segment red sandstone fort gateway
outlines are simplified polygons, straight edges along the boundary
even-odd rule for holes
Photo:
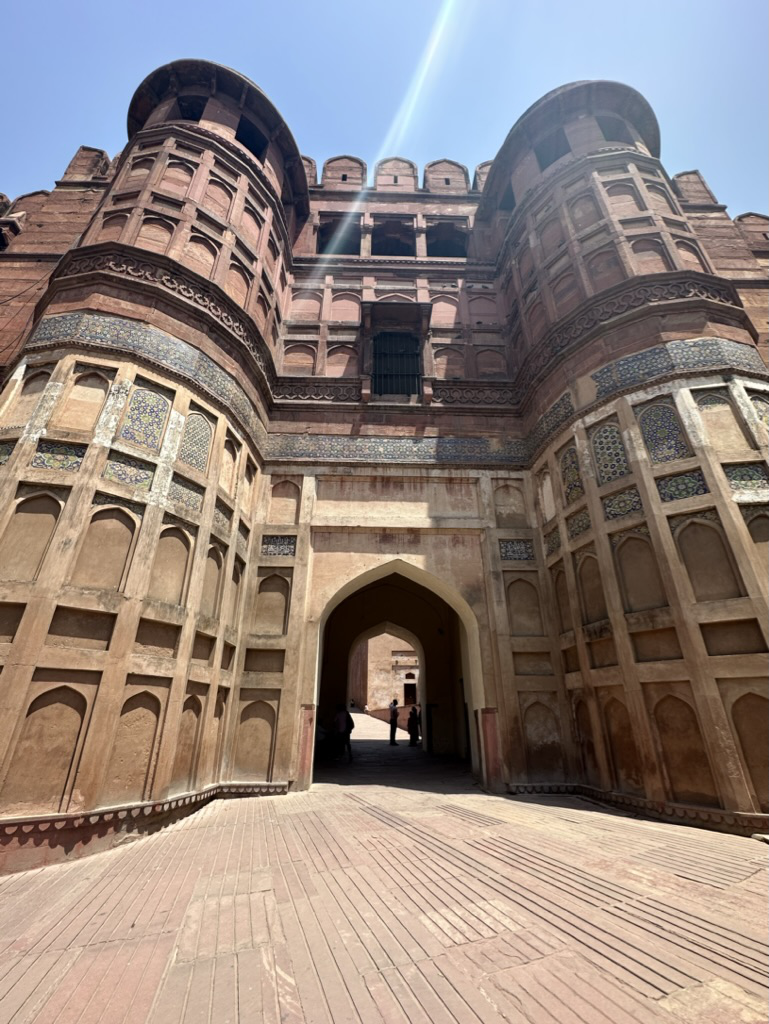
[[[335,157],[318,173],[267,96],[237,71],[187,59],[153,71],[130,101],[127,146],[116,159],[82,146],[54,189],[0,204],[0,289],[6,381],[0,402],[0,851],[15,868],[110,843],[125,830],[151,828],[214,797],[305,788],[312,783],[314,733],[352,693],[366,700],[366,644],[390,635],[418,662],[413,695],[424,707],[426,750],[465,758],[490,791],[574,790],[643,812],[735,831],[756,832],[767,824],[766,582],[769,386],[759,347],[766,345],[767,217],[750,212],[731,220],[697,170],[669,177],[659,161],[659,125],[643,96],[618,82],[579,82],[553,91],[520,116],[495,158],[474,170],[441,158],[422,169],[400,156],[381,160],[371,172],[354,156]]]

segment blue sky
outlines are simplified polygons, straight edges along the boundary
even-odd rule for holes
[[[356,0],[291,0],[281,5],[257,0],[134,2],[118,6],[92,0],[7,0],[3,6],[4,48],[0,109],[4,140],[0,190],[12,196],[53,185],[80,144],[103,148],[113,155],[125,144],[125,115],[133,91],[151,69],[181,57],[200,57],[232,66],[255,81],[281,110],[302,151],[319,162],[340,152],[360,156],[369,163],[396,152],[423,164],[447,156],[473,167],[496,154],[512,124],[526,108],[549,90],[570,81],[593,78],[617,79],[635,87],[650,101],[661,125],[662,159],[669,174],[698,167],[731,214],[767,210],[767,57],[768,5],[762,0],[643,0],[637,6],[617,0],[397,0],[369,4]]]

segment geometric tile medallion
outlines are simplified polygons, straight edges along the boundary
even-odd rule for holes
[[[643,514],[644,510],[640,494],[636,487],[631,488],[603,498],[602,503],[606,520],[613,520],[623,518],[627,516]]]
[[[264,535],[262,539],[261,550],[261,555],[294,557],[296,553],[296,535]]]
[[[4,441],[0,443],[0,466],[6,463],[9,459],[15,447],[16,443],[15,441]]]
[[[599,486],[605,484],[629,474],[630,471],[620,429],[616,423],[610,422],[599,427],[591,435],[591,442]]]
[[[203,502],[204,488],[200,487],[196,484],[178,475],[174,474],[168,492],[168,499],[193,511],[200,511]]]
[[[639,415],[639,423],[644,440],[652,461],[658,463],[690,457],[691,451],[677,414],[673,406],[668,404],[656,404],[642,410]]]
[[[584,508],[582,510],[569,517],[566,522],[569,537],[573,539],[590,530],[592,525],[589,514]]]
[[[499,540],[500,554],[502,560],[534,561],[534,549],[532,540],[522,539],[514,540]]]
[[[103,474],[104,478],[126,484],[142,491],[147,491],[151,488],[155,473],[155,466],[151,463],[137,459],[117,451],[111,451]]]
[[[36,452],[31,461],[32,467],[69,471],[77,471],[80,467],[87,449],[87,445],[65,443],[46,440],[39,440]]]
[[[182,441],[178,455],[178,460],[204,473],[207,466],[212,435],[211,425],[203,416],[197,413],[191,413],[188,417],[186,422]]]
[[[710,493],[701,470],[693,470],[688,473],[657,479],[656,484],[662,502],[668,502]]]
[[[129,407],[119,435],[122,439],[154,452],[159,452],[170,405],[169,400],[162,395],[144,388],[137,388],[132,395]]]
[[[561,457],[560,465],[566,503],[569,504],[583,496],[585,492],[580,472],[578,455],[575,447],[568,447]]]
[[[559,527],[557,527],[546,535],[544,539],[546,555],[550,556],[561,548],[561,539]]]
[[[745,463],[732,465],[724,465],[723,469],[732,489],[736,491],[762,491],[769,488],[769,476],[764,465],[760,463]]]

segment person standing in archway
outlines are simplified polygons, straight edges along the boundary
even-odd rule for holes
[[[334,734],[337,758],[342,757],[346,751],[348,757],[348,761],[352,762],[351,733],[355,727],[355,722],[343,703],[339,703],[336,712],[334,719]]]
[[[398,724],[398,707],[397,698],[394,698],[389,707],[390,740],[389,741],[390,745],[397,745],[397,742],[395,738]]]

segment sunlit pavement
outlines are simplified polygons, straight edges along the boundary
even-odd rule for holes
[[[323,769],[310,793],[214,803],[158,834],[72,863],[0,878],[0,1024],[122,1022],[233,1024],[237,1022],[414,1022],[492,1024],[679,1022],[702,1024],[758,1024],[766,1021],[766,847],[757,841],[629,818],[579,798],[512,799],[481,794],[462,764],[433,761],[400,733],[398,747],[388,746],[388,726],[357,714],[352,765],[342,761]]]

